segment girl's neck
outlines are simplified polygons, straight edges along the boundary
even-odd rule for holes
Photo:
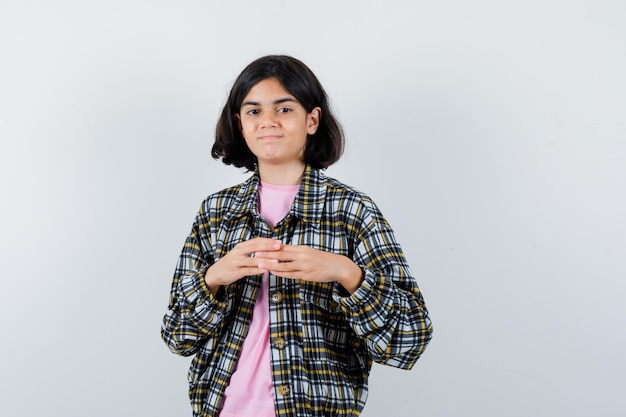
[[[276,185],[290,186],[291,185],[299,185],[301,182],[305,166],[304,162],[299,161],[289,164],[274,165],[268,164],[263,164],[259,165],[259,173],[261,181],[269,184]]]

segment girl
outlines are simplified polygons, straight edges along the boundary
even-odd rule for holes
[[[311,70],[300,61],[288,56],[265,56],[249,64],[236,80],[217,125],[212,157],[254,173],[246,182],[213,194],[203,202],[179,258],[174,275],[169,306],[162,325],[162,338],[174,353],[194,356],[189,372],[190,396],[194,416],[215,417],[336,416],[358,416],[367,398],[367,379],[373,361],[405,369],[411,369],[431,338],[432,328],[424,300],[388,223],[370,198],[321,172],[340,158],[344,143],[342,130],[329,108],[326,93]]]

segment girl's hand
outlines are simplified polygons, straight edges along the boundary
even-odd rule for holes
[[[295,245],[283,245],[280,250],[256,253],[256,259],[263,262],[258,264],[258,268],[263,271],[269,271],[274,274],[286,278],[316,282],[339,282],[348,292],[353,293],[360,286],[364,273],[352,260],[345,256],[322,251],[305,246]]]
[[[266,238],[256,238],[238,244],[226,255],[210,266],[205,275],[204,279],[212,294],[216,295],[219,286],[230,284],[246,276],[265,273],[265,269],[259,269],[259,262],[267,263],[267,260],[260,260],[253,255],[257,252],[272,253],[280,249],[282,245],[280,241]]]

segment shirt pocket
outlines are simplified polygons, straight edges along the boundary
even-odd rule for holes
[[[333,298],[333,291],[335,287],[336,283],[320,282],[313,282],[301,281],[299,288],[299,295],[302,302],[315,307],[329,314],[337,314],[341,313],[341,309],[338,303]]]
[[[366,352],[364,341],[356,335],[340,305],[332,296],[336,283],[321,283],[300,281],[299,293],[301,301],[301,311],[304,352],[306,359],[313,362],[322,361],[332,362],[343,368],[348,374],[359,375],[368,371],[370,360]]]
[[[319,360],[336,362],[348,364],[352,361],[345,356],[352,354],[358,341],[356,336],[349,324],[340,306],[332,297],[335,283],[301,282],[299,292],[301,303],[301,312],[304,343],[310,360]]]

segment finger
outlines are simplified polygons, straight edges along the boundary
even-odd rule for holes
[[[275,268],[279,261],[271,259],[267,259],[258,263],[257,268],[258,266],[258,269],[264,272],[269,271],[273,268]]]
[[[246,258],[241,258],[234,264],[235,268],[239,269],[244,268],[255,268],[259,269],[261,264],[276,262],[276,263],[279,261],[265,260],[258,259],[255,257],[244,257]]]
[[[238,268],[232,272],[229,276],[235,276],[241,278],[249,276],[258,275],[265,273],[266,272],[262,270],[256,265],[254,266],[243,266],[240,268]]]
[[[301,271],[293,270],[278,270],[274,267],[273,267],[268,271],[272,274],[279,277],[284,278],[294,279],[298,279],[302,276]]]
[[[260,259],[274,259],[283,262],[293,261],[295,259],[294,254],[286,253],[279,251],[274,251],[270,252],[256,252],[253,254],[255,258]]]
[[[240,268],[237,270],[238,274],[242,277],[249,276],[253,276],[262,274],[267,271],[265,271],[255,266],[256,267],[244,267]]]
[[[303,275],[304,270],[301,266],[293,262],[280,262],[276,263],[271,263],[263,264],[263,268],[268,268],[270,272],[279,275],[287,274],[294,275],[292,274]]]
[[[279,277],[287,279],[298,280],[312,282],[330,282],[332,281],[316,274],[308,274],[304,271],[300,271],[298,270],[281,272],[279,271],[270,270],[269,272]]]
[[[290,253],[301,253],[308,250],[313,249],[309,247],[304,245],[293,245],[286,244],[282,245],[281,250],[282,251]]]
[[[263,243],[261,244],[270,243],[282,243],[280,240],[273,238],[257,237],[248,240],[244,243],[252,244]]]
[[[265,251],[275,251],[280,249],[282,245],[280,241],[278,240],[266,238],[256,238],[251,240],[240,243],[235,247],[244,254],[248,256],[256,252]]]
[[[279,277],[284,279],[295,280],[300,280],[302,279],[298,276],[283,275],[278,274],[274,274],[274,273],[270,271],[273,274]]]

